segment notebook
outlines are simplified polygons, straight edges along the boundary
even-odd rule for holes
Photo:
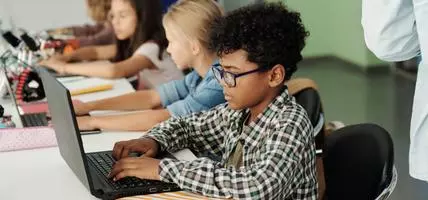
[[[70,92],[72,96],[102,91],[109,90],[113,88],[113,81],[104,79],[91,77],[92,78],[84,78],[78,79],[74,81],[60,81]]]
[[[0,152],[23,150],[33,149],[57,146],[57,143],[54,130],[49,127],[36,127],[32,128],[22,128],[0,129]]]

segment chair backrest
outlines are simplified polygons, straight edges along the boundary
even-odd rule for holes
[[[311,122],[311,123],[315,129],[314,132],[315,130],[316,139],[315,137],[316,143],[316,148],[319,149],[323,149],[324,139],[324,122],[322,106],[320,96],[318,92],[315,89],[311,88],[306,88],[293,95],[295,98],[297,103],[299,103],[306,111]],[[318,127],[320,128],[315,128]]]
[[[393,142],[388,132],[380,126],[372,124],[359,124],[345,127],[335,131],[326,137],[325,144],[325,152],[324,163],[326,183],[326,195],[328,200],[361,200],[365,199],[370,200],[374,200],[390,183],[393,176],[394,158]]]

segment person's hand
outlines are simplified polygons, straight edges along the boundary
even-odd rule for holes
[[[65,74],[65,68],[66,62],[59,60],[54,57],[52,57],[46,60],[42,60],[44,61],[39,62],[39,66],[40,64],[41,66],[55,70],[58,74]]]
[[[87,103],[86,103],[79,101],[73,101],[73,105],[75,113],[77,116],[86,115],[88,115],[91,110]]]
[[[159,148],[158,144],[154,139],[150,138],[138,138],[140,139],[136,139],[127,141],[117,142],[114,146],[113,150],[113,154],[112,154],[114,159],[119,160],[123,158],[128,157],[130,153],[135,153],[144,154],[145,157],[154,157],[157,155]]]
[[[136,177],[141,179],[160,180],[159,173],[159,166],[160,160],[144,156],[140,157],[130,157],[124,158],[116,162],[113,166],[112,170],[109,175],[109,178],[113,178],[113,181],[117,181],[123,178],[128,177]]]
[[[70,62],[71,60],[71,56],[69,55],[60,54],[56,54],[52,56],[51,59],[53,59],[64,62]]]
[[[84,117],[79,117],[75,118],[77,119],[77,121],[79,129],[80,130],[94,130],[98,128],[93,125],[93,117],[89,116],[82,116]]]
[[[51,29],[46,31],[48,34],[52,36],[53,35],[73,35],[73,30],[70,28],[59,28],[57,29]]]

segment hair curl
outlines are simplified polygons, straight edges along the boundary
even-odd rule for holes
[[[290,79],[292,75],[297,69],[297,63],[302,60],[301,52],[305,45],[305,38],[309,35],[302,23],[299,13],[291,11],[281,3],[261,3],[243,7],[231,12],[227,16],[216,19],[212,27],[209,46],[220,57],[226,54],[229,54],[241,49],[247,52],[248,56],[248,61],[255,63],[260,67],[267,70],[280,63],[286,69],[286,80]]]

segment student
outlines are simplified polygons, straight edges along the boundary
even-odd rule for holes
[[[108,78],[120,78],[127,77],[132,84],[136,89],[138,85],[138,76],[141,70],[141,75],[143,80],[154,85],[183,77],[181,73],[176,67],[173,61],[165,50],[168,44],[161,22],[162,15],[160,1],[158,0],[143,1],[135,0],[112,0],[111,12],[112,18],[112,23],[117,40],[116,44],[104,46],[96,46],[79,49],[69,56],[63,56],[59,57],[55,56],[50,59],[41,62],[41,64],[56,71],[61,74],[69,74]],[[114,62],[101,61],[103,62],[91,62],[65,63],[68,61],[103,60],[111,59]],[[162,81],[156,80],[161,79]]]
[[[212,70],[211,70],[213,63],[217,63],[217,58],[216,53],[208,49],[209,33],[210,27],[215,18],[222,16],[223,12],[219,4],[211,0],[186,0],[180,1],[173,5],[165,15],[163,21],[169,43],[167,50],[176,64],[180,69],[193,68],[193,71],[181,80],[172,81],[150,90],[144,90],[121,96],[102,100],[78,104],[74,104],[76,113],[82,115],[95,110],[145,110],[145,111],[131,114],[111,116],[106,116],[78,117],[78,123],[81,128],[85,128],[96,127],[102,129],[129,130],[147,130],[156,124],[166,120],[172,116],[178,117],[187,115],[191,113],[209,109],[217,105],[225,102],[222,88],[216,80]]]
[[[307,34],[298,13],[290,11],[279,3],[263,3],[241,8],[230,13],[227,17],[220,19],[214,23],[211,44],[220,58],[220,65],[214,68],[215,76],[221,83],[227,103],[205,112],[196,113],[180,118],[175,117],[153,128],[143,138],[116,143],[112,154],[117,160],[110,174],[114,181],[128,176],[177,183],[182,189],[212,197],[240,199],[317,199],[317,182],[315,170],[315,146],[312,126],[305,111],[289,94],[284,83],[295,72],[297,64],[302,58],[301,54]],[[221,162],[213,161],[207,158],[198,158],[193,161],[180,161],[172,159],[152,159],[158,152],[169,151],[173,152],[183,148],[190,148],[198,153],[208,151],[221,157]],[[143,157],[127,157],[130,152],[144,153]]]
[[[92,25],[74,26],[70,27],[56,29],[52,30],[48,30],[48,34],[61,34],[72,35],[76,38],[71,41],[76,41],[78,46],[80,47],[96,45],[104,45],[113,44],[115,41],[115,37],[113,29],[108,19],[108,14],[110,10],[111,0],[86,0],[87,9],[89,17],[96,23]]]

